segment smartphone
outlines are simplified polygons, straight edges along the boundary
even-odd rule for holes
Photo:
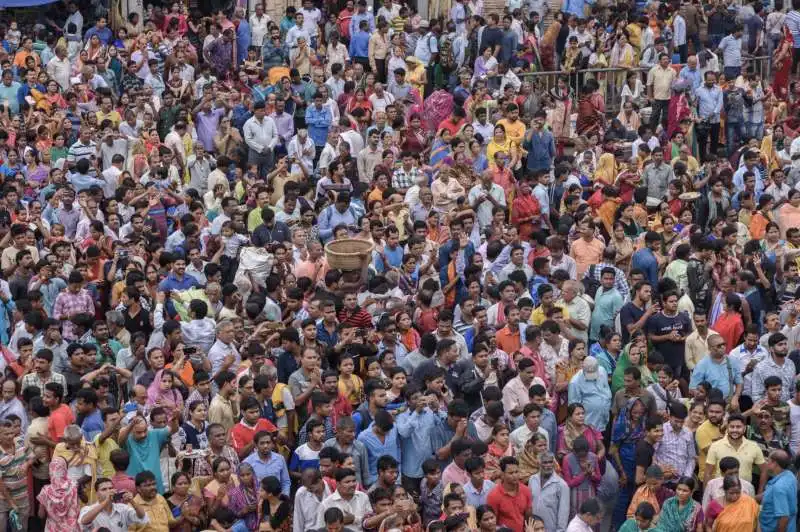
[[[119,491],[114,493],[113,498],[113,502],[118,503],[122,502],[124,495],[125,492]]]

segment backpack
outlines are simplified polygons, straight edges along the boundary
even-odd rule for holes
[[[594,274],[595,270],[595,265],[592,265],[588,271],[588,276],[583,276],[585,277],[581,280],[585,290],[585,294],[589,296],[594,299],[598,289],[600,288],[601,284],[596,278]]]

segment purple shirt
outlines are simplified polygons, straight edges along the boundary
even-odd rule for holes
[[[274,112],[271,117],[275,123],[277,133],[284,143],[288,143],[294,135],[294,122],[291,114],[284,112],[279,115]]]
[[[226,111],[221,108],[216,108],[208,112],[200,111],[196,116],[196,129],[198,138],[207,152],[214,152],[213,142],[213,138],[219,126],[221,118],[225,115]]]

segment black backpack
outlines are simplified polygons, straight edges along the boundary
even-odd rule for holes
[[[585,293],[594,299],[597,291],[600,288],[601,284],[596,278],[594,274],[595,265],[591,265],[588,272],[588,276],[584,276],[582,283],[585,289]]]

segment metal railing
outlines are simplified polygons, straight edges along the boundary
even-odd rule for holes
[[[618,68],[585,69],[568,73],[561,71],[533,72],[518,74],[519,79],[532,81],[541,90],[548,91],[556,86],[558,78],[562,76],[567,76],[570,89],[576,100],[581,94],[581,88],[587,79],[595,78],[599,83],[603,94],[607,112],[615,115],[619,112],[621,105],[621,92],[627,73],[631,71],[641,72],[643,82],[646,86],[646,79],[649,68],[635,67],[632,69]],[[756,73],[760,74],[762,80],[769,82],[772,72],[771,57],[767,56],[746,57],[742,68],[743,72],[752,67]],[[676,69],[685,65],[671,65]]]

